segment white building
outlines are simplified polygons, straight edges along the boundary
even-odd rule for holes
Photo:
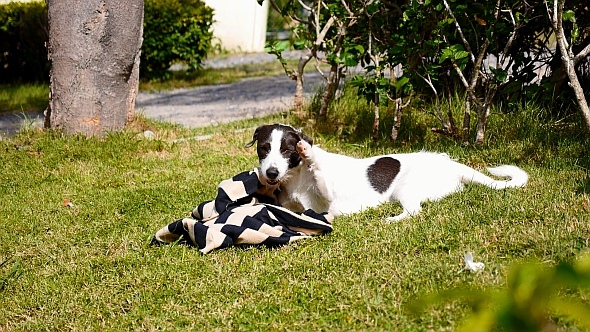
[[[262,6],[258,4],[258,0],[204,0],[205,3],[214,10],[214,16],[213,33],[215,38],[221,43],[221,47],[229,51],[246,52],[262,52],[264,48],[266,40],[266,30],[269,4],[267,0],[264,1]]]

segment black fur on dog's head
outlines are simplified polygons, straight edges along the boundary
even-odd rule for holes
[[[250,147],[257,143],[256,147],[261,169],[261,173],[269,184],[276,184],[284,177],[289,169],[296,167],[301,164],[301,158],[297,151],[296,146],[299,141],[303,140],[313,146],[313,139],[292,127],[287,125],[276,124],[264,125],[257,128],[254,133],[252,141],[245,146]]]

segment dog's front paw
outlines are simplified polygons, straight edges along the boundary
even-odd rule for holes
[[[296,147],[297,151],[302,158],[309,161],[313,157],[311,145],[305,141],[302,140],[298,142]]]

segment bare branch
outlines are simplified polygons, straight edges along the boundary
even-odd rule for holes
[[[317,57],[313,57],[315,58],[315,61],[314,66],[317,71],[324,79],[325,80],[327,80],[327,77],[323,71],[320,66],[320,61]]]
[[[286,15],[289,19],[290,19],[297,22],[306,24],[310,24],[312,23],[308,20],[303,19],[290,13]],[[275,0],[270,0],[270,4],[275,11],[282,14],[282,12],[280,8],[277,4]]]
[[[509,14],[514,27],[510,37],[505,46],[501,55],[500,62],[500,63],[504,64],[505,58],[511,48],[518,33],[521,27],[521,23],[516,23],[511,9],[507,9],[509,10],[503,10],[504,12],[508,12]]]
[[[320,12],[322,0],[318,0],[317,11],[314,16],[316,24],[315,26],[316,28],[316,36],[319,36],[320,34],[320,26],[319,22],[320,16]],[[318,41],[316,38],[316,45]]]
[[[434,92],[436,99],[436,105],[435,109],[436,109],[435,115],[439,121],[440,121],[446,131],[449,131],[450,127],[449,123],[445,119],[441,111],[438,93],[433,84],[430,75],[426,75],[429,77],[427,78],[426,78],[419,73],[417,71],[416,74],[426,82]]]
[[[352,16],[353,18],[354,14],[350,9],[346,3],[345,0],[341,0],[341,2],[344,7],[347,11],[351,18]]]
[[[561,53],[561,59],[566,68],[570,86],[573,90],[578,104],[586,122],[586,124],[590,129],[590,109],[574,68],[574,58],[573,53],[566,40],[563,28],[563,17],[562,17],[565,0],[553,0],[553,8],[552,23]],[[583,51],[588,52],[589,45]]]
[[[317,34],[317,36],[315,44],[319,46],[323,41],[328,31],[334,23],[335,19],[332,15],[329,20],[326,23],[326,24],[322,30],[322,31]]]
[[[413,91],[411,91],[406,103],[402,105],[399,106],[402,108],[403,108],[407,107],[410,103],[412,99],[413,95]]]
[[[281,10],[276,3],[276,1],[274,0],[270,0],[270,4],[271,6],[276,12],[281,13]]]
[[[469,89],[473,90],[477,84],[477,81],[479,77],[480,73],[481,66],[483,62],[487,47],[488,47],[490,43],[488,39],[486,39],[481,47],[479,51],[478,57],[475,63],[474,62],[474,67],[471,84],[469,85]]]
[[[426,78],[423,76],[418,72],[415,73],[420,77],[420,78],[426,82],[433,91],[436,96],[438,96],[438,93],[436,89],[432,83],[430,77]]]
[[[588,44],[585,48],[576,55],[573,60],[573,64],[576,65],[583,59],[590,54],[590,44]]]
[[[472,62],[475,62],[475,58],[470,46],[467,40],[464,35],[462,30],[447,1],[448,0],[443,0],[443,2],[450,16],[452,17],[456,27],[458,30],[464,45],[471,58]]]
[[[452,64],[455,71],[459,77],[460,81],[461,81],[468,92],[469,96],[472,98],[476,99],[476,97],[471,86],[467,81],[462,71],[457,65],[454,61]],[[443,36],[443,38],[448,44],[448,42],[445,36]]]
[[[298,2],[301,6],[304,9],[308,11],[312,11],[312,8],[306,5],[302,0],[298,0]]]
[[[512,22],[513,26],[514,27],[510,37],[505,46],[502,53],[503,55],[507,54],[511,47],[514,41],[518,31],[520,27],[515,21],[511,8],[507,10],[503,10],[503,11],[508,12]]]

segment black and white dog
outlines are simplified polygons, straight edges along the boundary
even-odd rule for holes
[[[360,211],[368,207],[374,207],[386,201],[399,201],[403,208],[403,213],[386,219],[391,222],[415,215],[421,211],[421,203],[428,200],[436,201],[454,192],[460,191],[465,183],[478,183],[494,189],[501,189],[524,186],[528,180],[528,174],[517,166],[506,165],[487,169],[494,176],[511,178],[505,181],[495,180],[467,166],[454,161],[443,153],[423,152],[385,155],[359,159],[327,152],[314,145],[312,139],[290,126],[278,124],[261,126],[256,129],[251,142],[245,146],[250,147],[257,141],[257,152],[260,163],[260,173],[266,185],[270,187],[279,188],[278,200],[283,206],[299,213],[310,208],[318,212],[329,212],[336,216]]]

